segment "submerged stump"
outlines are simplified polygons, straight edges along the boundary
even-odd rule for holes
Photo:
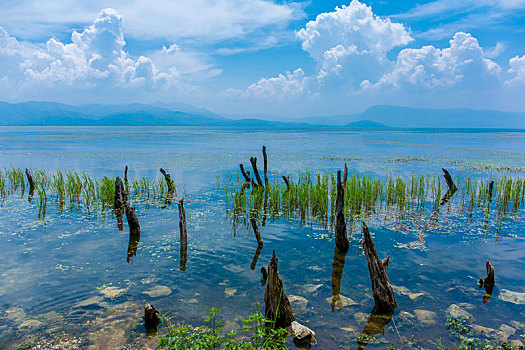
[[[483,298],[483,304],[485,304],[490,300],[495,284],[494,276],[495,272],[493,265],[492,265],[488,259],[486,261],[486,271],[487,275],[484,280],[480,280],[480,287],[484,285],[485,291]]]
[[[245,171],[243,164],[239,164],[240,168],[242,174],[245,179],[245,184],[247,188],[250,188],[251,180],[250,175],[250,171]]]
[[[180,251],[180,270],[184,271],[186,270],[187,254],[187,235],[186,216],[186,212],[184,206],[184,199],[181,199],[178,206],[179,210],[179,218],[180,240],[181,244]]]
[[[164,177],[168,188],[168,192],[173,192],[174,190],[174,183],[172,179],[171,180],[171,175],[164,170],[166,169],[160,168],[160,172],[162,173]]]
[[[282,178],[285,183],[285,184],[287,188],[288,191],[290,188],[290,186],[289,177],[287,177],[284,175],[282,175]]]
[[[157,330],[160,323],[159,315],[159,311],[152,305],[148,303],[146,303],[144,307],[144,319],[145,323],[146,335],[149,338],[155,337],[157,334]]]
[[[273,250],[273,255],[269,263],[268,268],[267,282],[264,296],[265,304],[265,317],[270,320],[275,321],[275,328],[286,328],[290,326],[293,321],[295,321],[295,315],[288,299],[283,289],[283,284],[278,272],[278,260],[275,254],[275,250]]]
[[[363,242],[362,244],[365,257],[367,261],[371,282],[371,286],[375,303],[374,309],[376,314],[388,314],[396,310],[397,304],[391,284],[387,273],[388,267],[389,257],[382,260],[379,260],[375,247],[370,235],[367,225],[363,221]]]
[[[345,163],[345,170],[343,180],[341,180],[341,173],[340,169],[337,173],[337,195],[335,205],[335,211],[334,213],[336,218],[335,235],[335,240],[336,246],[340,251],[344,252],[348,251],[349,247],[349,241],[347,235],[346,225],[344,213],[344,192],[347,176],[347,168]]]
[[[30,187],[29,192],[28,201],[31,202],[34,194],[35,188],[35,183],[33,179],[32,175],[29,169],[27,167],[25,170],[26,176],[28,180]]]
[[[257,185],[261,187],[264,187],[264,185],[260,176],[257,166],[257,158],[255,157],[251,157],[250,160],[254,174],[255,177],[257,181]]]
[[[268,176],[267,165],[267,159],[266,146],[263,146],[262,149],[264,165],[264,170],[265,186],[268,186],[269,182]]]
[[[331,309],[333,313],[335,310],[335,305],[338,304],[338,310],[341,311],[343,306],[342,301],[340,295],[340,289],[342,278],[345,262],[347,252],[339,250],[336,246],[334,250],[334,255],[332,267],[332,294]]]

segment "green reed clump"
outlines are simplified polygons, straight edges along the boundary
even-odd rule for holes
[[[36,185],[37,203],[39,207],[40,216],[44,216],[48,197],[55,201],[61,213],[66,204],[70,210],[82,209],[89,215],[95,212],[105,213],[109,209],[114,209],[115,179],[105,176],[98,181],[85,173],[70,171],[64,172],[60,170],[52,172],[39,169],[32,169],[32,174]],[[150,200],[150,190],[153,194],[153,200],[160,204],[166,196],[174,196],[174,191],[168,194],[168,187],[161,178],[151,182],[143,178],[139,180],[131,180],[131,186],[127,186],[129,198],[137,200]],[[28,185],[25,179],[26,175],[24,170],[17,168],[11,167],[0,171],[0,204],[4,201],[7,195],[16,193],[20,191],[23,196]]]
[[[458,191],[451,195],[441,175],[426,176],[394,177],[390,174],[386,179],[374,178],[368,175],[352,174],[347,177],[345,189],[345,216],[350,223],[356,222],[361,218],[366,218],[380,212],[402,218],[407,214],[423,214],[428,207],[433,213],[439,213],[441,206],[448,203],[465,211],[465,204],[470,219],[476,210],[486,210],[492,201],[498,202],[498,214],[503,220],[512,208],[514,212],[525,206],[525,178],[508,178],[502,174],[498,180],[463,178],[458,174],[455,179]],[[278,177],[276,182],[272,181],[267,187],[247,190],[243,182],[241,186],[231,183],[226,188],[226,197],[228,212],[232,219],[234,227],[241,223],[247,227],[249,217],[269,214],[272,219],[279,218],[297,219],[302,225],[316,223],[326,227],[333,227],[336,190],[336,177],[334,173],[321,173],[313,175],[309,171],[297,174],[297,181],[291,181],[288,189]],[[492,196],[489,192],[490,181],[494,181]]]

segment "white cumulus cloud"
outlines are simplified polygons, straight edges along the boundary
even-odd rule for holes
[[[184,85],[181,81],[181,74],[176,65],[180,51],[174,46],[154,52],[151,57],[141,56],[134,58],[124,50],[125,41],[122,29],[123,18],[116,10],[107,8],[101,11],[92,24],[80,32],[74,31],[70,43],[64,43],[54,38],[49,39],[46,43],[39,45],[17,40],[0,27],[0,78],[5,91],[8,88],[14,98],[20,98],[28,91],[71,91],[99,88],[127,90],[170,87]],[[192,72],[211,70],[211,66],[202,64],[194,67]],[[111,90],[116,96],[119,90]],[[189,90],[186,85],[183,90]],[[198,61],[195,57],[193,63]]]
[[[422,47],[418,49],[404,49],[399,53],[396,64],[393,70],[382,77],[377,85],[385,85],[400,86],[406,84],[431,88],[436,87],[451,86],[461,84],[475,89],[483,82],[494,82],[501,69],[498,64],[485,57],[477,39],[466,33],[459,32],[449,41],[450,47],[442,49],[437,48],[431,45]]]
[[[510,84],[521,83],[525,83],[525,55],[521,56],[522,57],[516,56],[514,57],[509,60],[509,67],[510,65],[509,73],[512,73],[516,75],[511,79],[506,82],[506,83]]]

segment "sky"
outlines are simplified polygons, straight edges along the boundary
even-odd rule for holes
[[[295,117],[337,115],[360,112],[374,105],[395,105],[426,108],[465,108],[525,111],[525,0],[426,0],[416,3],[404,0],[389,1],[381,0],[344,2],[328,0],[290,1],[253,0],[95,0],[82,2],[70,0],[2,0],[0,11],[0,100],[14,102],[37,100],[59,102],[78,105],[88,103],[117,104],[123,103],[184,102],[222,114],[265,117]]]

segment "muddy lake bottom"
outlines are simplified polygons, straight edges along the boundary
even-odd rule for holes
[[[355,349],[374,305],[366,260],[360,248],[362,238],[359,222],[349,226],[350,249],[344,258],[334,256],[334,239],[331,230],[317,224],[301,224],[297,218],[270,218],[260,227],[264,246],[254,265],[257,243],[249,227],[241,225],[234,232],[225,197],[225,185],[240,183],[238,169],[241,162],[248,168],[250,156],[257,156],[262,169],[261,145],[267,145],[270,177],[275,182],[285,173],[293,180],[298,171],[335,171],[347,164],[350,172],[376,177],[439,174],[444,166],[453,174],[485,179],[505,171],[507,176],[525,176],[525,132],[481,132],[477,130],[387,130],[369,131],[348,129],[278,130],[234,130],[226,128],[123,128],[118,131],[101,127],[26,128],[4,127],[0,129],[0,161],[3,166],[84,171],[94,178],[123,176],[123,169],[128,164],[130,178],[160,179],[159,167],[169,170],[178,188],[175,197],[169,206],[142,200],[133,201],[142,232],[135,256],[128,257],[129,232],[126,222],[121,232],[111,211],[88,214],[80,208],[60,208],[50,200],[44,218],[39,218],[36,198],[31,203],[20,193],[8,195],[0,208],[0,247],[2,254],[0,273],[0,349],[8,349],[23,343],[70,341],[81,349],[155,348],[156,340],[146,339],[143,320],[143,302],[151,302],[160,312],[175,316],[178,322],[200,327],[209,307],[224,307],[220,314],[229,330],[241,328],[241,320],[257,309],[255,304],[264,305],[264,288],[261,284],[261,266],[267,266],[274,248],[279,259],[279,272],[298,321],[317,332],[318,349]],[[384,349],[390,344],[407,348],[411,341],[415,346],[435,348],[430,342],[441,338],[443,345],[451,347],[459,340],[447,328],[448,317],[471,317],[472,334],[492,340],[519,341],[525,333],[525,225],[523,208],[511,213],[500,226],[493,210],[488,217],[475,212],[472,219],[456,203],[447,203],[436,214],[427,207],[421,216],[400,219],[381,211],[367,220],[379,257],[391,256],[388,271],[398,305],[391,322],[366,345],[369,349]],[[188,258],[185,270],[181,270],[177,199],[184,197],[188,223]],[[484,290],[478,287],[478,280],[485,277],[485,261],[489,258],[496,270],[496,286],[488,303],[483,303]],[[340,296],[332,306],[334,294],[338,287]]]

